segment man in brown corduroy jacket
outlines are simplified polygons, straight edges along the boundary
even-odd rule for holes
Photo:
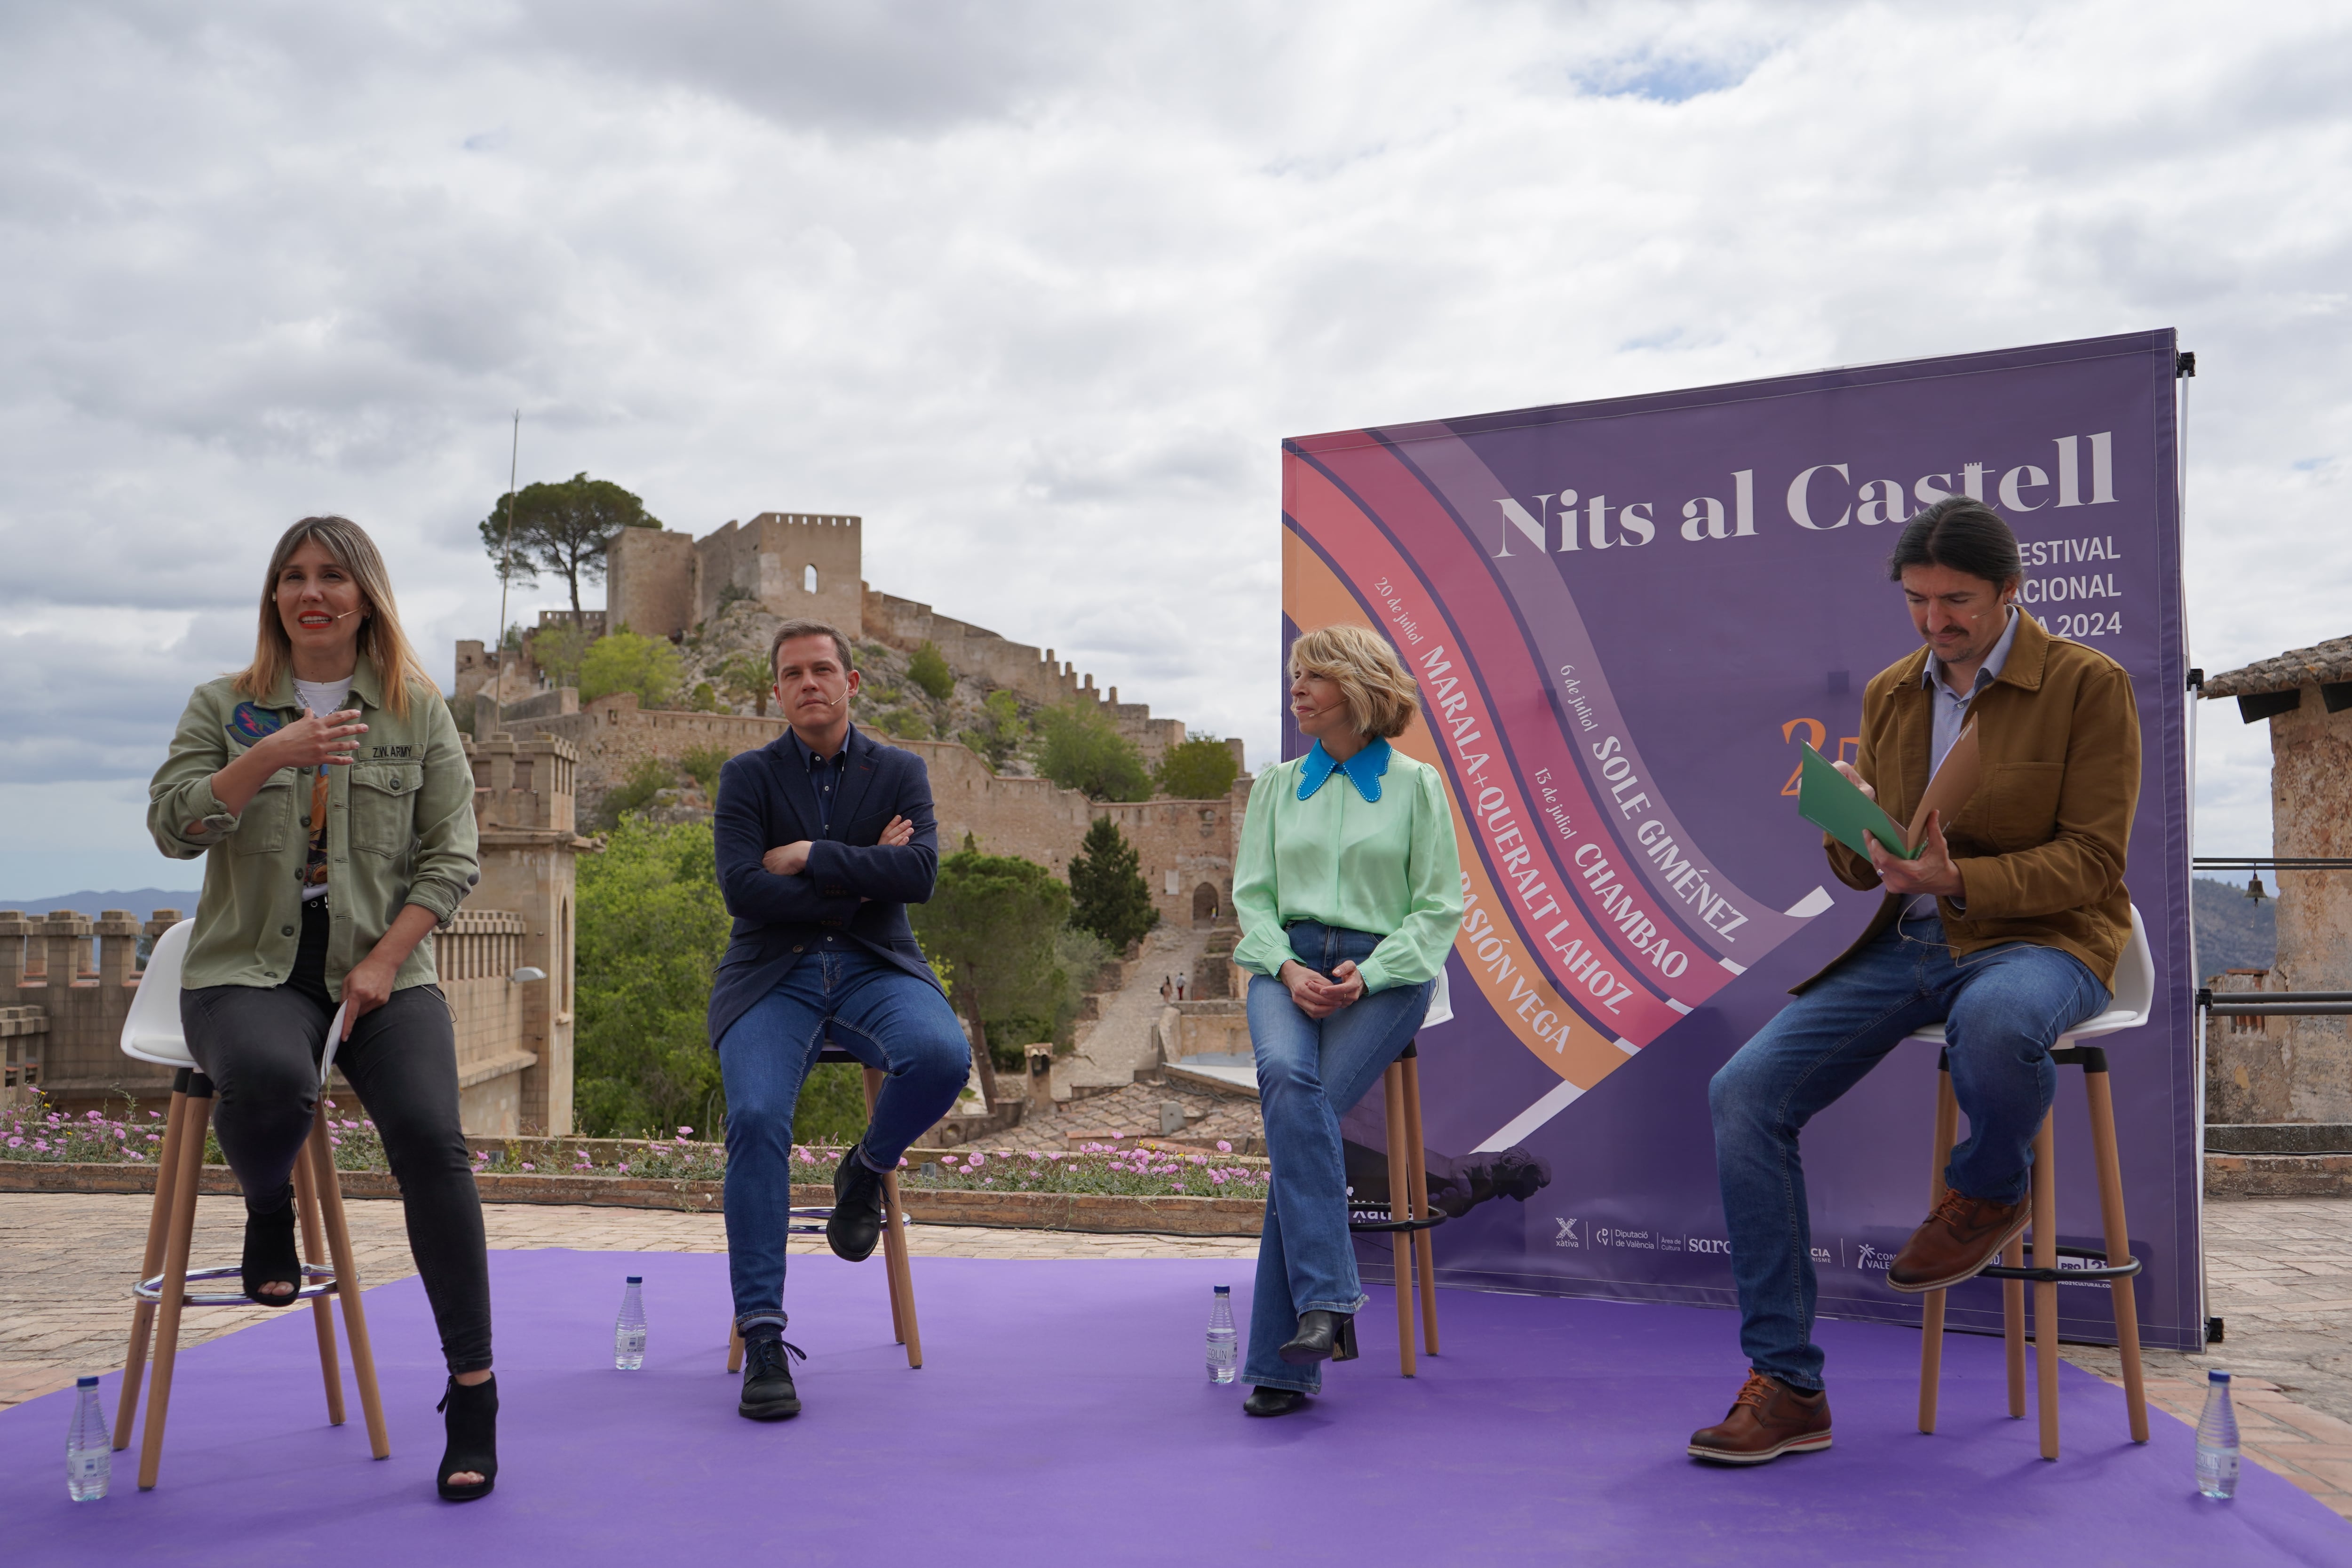
[[[1976,1275],[2027,1226],[2032,1143],[2055,1093],[2051,1047],[2066,1029],[2105,1009],[2131,926],[2124,871],[2141,768],[2137,718],[2129,677],[2112,658],[2081,644],[2054,638],[2014,603],[2022,572],[2014,535],[1996,511],[1965,496],[1940,500],[1908,521],[1890,562],[1925,647],[1874,677],[1865,689],[1858,764],[1840,768],[1905,824],[1966,723],[1974,721],[1983,773],[1978,789],[1949,825],[1929,816],[1920,858],[1903,861],[1873,843],[1869,859],[1825,838],[1832,870],[1849,886],[1887,893],[1865,933],[1725,1065],[1709,1086],[1720,1179],[1750,1373],[1725,1421],[1693,1435],[1693,1458],[1746,1465],[1831,1446],[1822,1351],[1810,1341],[1816,1288],[1798,1133],[1918,1026],[1944,1024],[1955,1094],[1971,1129],[1944,1171],[1948,1194],[1890,1265],[1888,1284],[1906,1292],[1945,1289]]]

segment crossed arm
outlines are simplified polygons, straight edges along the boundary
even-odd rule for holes
[[[937,830],[926,777],[919,770],[901,780],[895,797],[877,805],[892,814],[873,845],[802,839],[780,845],[768,844],[763,780],[756,752],[731,761],[722,772],[714,815],[715,848],[721,889],[730,912],[738,918],[771,923],[821,923],[848,920],[864,901],[921,902],[929,899],[937,875]]]

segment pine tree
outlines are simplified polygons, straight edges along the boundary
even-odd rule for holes
[[[1069,862],[1069,877],[1073,896],[1071,923],[1100,936],[1117,953],[1154,928],[1160,918],[1140,871],[1139,854],[1109,817],[1097,818],[1086,835],[1081,852]]]

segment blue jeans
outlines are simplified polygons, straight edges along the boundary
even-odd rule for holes
[[[1270,1168],[1269,1194],[1257,1263],[1244,1383],[1309,1393],[1319,1391],[1320,1366],[1291,1367],[1277,1355],[1305,1310],[1354,1313],[1364,1302],[1348,1226],[1348,1199],[1339,1121],[1412,1039],[1427,1012],[1433,981],[1371,993],[1318,1022],[1300,1011],[1281,982],[1259,974],[1250,979],[1247,1004]],[[1361,963],[1379,943],[1375,936],[1301,921],[1287,929],[1295,958],[1327,976],[1344,959]]]
[[[828,1038],[887,1075],[860,1147],[875,1168],[892,1168],[908,1146],[951,1108],[967,1080],[971,1052],[957,1019],[939,988],[845,941],[827,941],[730,1026],[718,1047],[727,1101],[724,1205],[733,1300],[739,1328],[785,1321],[782,1308],[791,1197],[793,1114],[805,1077]]]
[[[1955,960],[1937,916],[1902,921],[1787,1005],[1713,1077],[1709,1097],[1734,1276],[1743,1316],[1741,1344],[1755,1369],[1801,1390],[1821,1389],[1823,1354],[1810,1340],[1817,1291],[1798,1134],[1812,1116],[1842,1097],[1915,1028],[1941,1021],[1945,1026],[1954,1092],[1971,1131],[1945,1168],[1946,1184],[1969,1197],[2013,1204],[2029,1189],[2032,1141],[2054,1098],[2056,1068],[2048,1053],[2060,1034],[2107,1006],[2109,992],[2082,963],[2059,949],[2014,942]]]

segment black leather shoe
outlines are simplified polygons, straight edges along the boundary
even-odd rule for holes
[[[1286,1415],[1304,1408],[1308,1403],[1308,1396],[1300,1392],[1276,1387],[1260,1386],[1255,1388],[1244,1403],[1243,1409],[1245,1415],[1257,1417],[1267,1417]]]
[[[807,1359],[804,1352],[775,1334],[765,1334],[745,1339],[744,1362],[739,1415],[750,1419],[768,1421],[785,1419],[798,1415],[802,1408],[791,1372],[791,1358]]]
[[[881,1237],[884,1220],[882,1173],[870,1170],[859,1156],[859,1145],[854,1144],[845,1152],[834,1176],[835,1205],[826,1224],[826,1237],[832,1251],[845,1261],[859,1262],[870,1257]]]
[[[1348,1361],[1357,1358],[1357,1350],[1351,1315],[1321,1310],[1309,1310],[1300,1315],[1297,1334],[1278,1350],[1280,1357],[1286,1364],[1304,1365],[1328,1360]]]

